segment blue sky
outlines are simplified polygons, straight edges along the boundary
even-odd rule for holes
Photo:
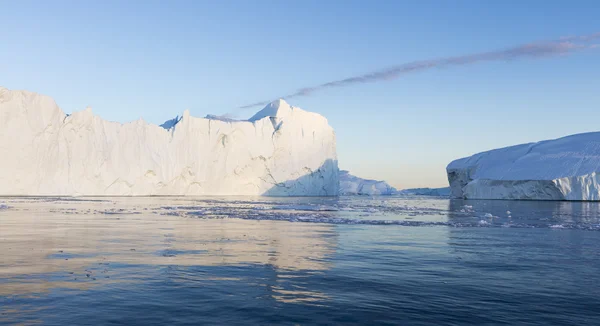
[[[151,123],[161,123],[189,108],[193,116],[229,113],[239,106],[292,93],[298,89],[414,61],[498,50],[526,43],[600,32],[599,3],[593,1],[274,1],[0,1],[0,19],[4,30],[0,44],[0,84],[10,89],[25,89],[51,95],[67,113],[91,106],[102,118],[124,122],[142,117]],[[445,166],[454,159],[488,149],[600,129],[600,48],[560,56],[491,62],[429,70],[386,81],[331,89],[289,100],[290,104],[323,114],[336,130],[340,167],[362,177],[386,180],[399,188],[446,185]],[[238,111],[242,118],[250,117],[258,108]]]

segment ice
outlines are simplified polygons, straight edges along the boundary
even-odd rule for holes
[[[270,209],[277,210],[282,210],[303,211],[338,211],[340,210],[336,207],[332,206],[320,205],[299,205],[295,204],[297,205],[278,205],[270,207]]]
[[[340,190],[340,195],[390,195],[395,194],[397,190],[386,182],[382,181],[363,179],[350,174],[349,171],[341,170],[339,174]]]
[[[489,151],[453,161],[447,167],[448,178],[451,186],[451,196],[456,198],[475,199],[514,199],[600,201],[600,132],[573,135],[557,139],[513,146]]]
[[[448,187],[444,187],[442,188],[413,188],[405,189],[398,191],[399,196],[400,195],[407,195],[428,196],[432,196],[445,197],[449,196],[450,192],[450,188]]]
[[[14,91],[0,87],[0,147],[3,153],[13,153],[2,157],[2,168],[0,172],[0,195],[87,195],[258,195],[281,196],[337,196],[339,188],[335,133],[323,116],[288,105],[283,99],[271,103],[248,121],[229,121],[192,117],[188,111],[160,126],[147,123],[143,119],[123,124],[104,120],[94,114],[90,108],[67,116],[50,97],[26,91]]]
[[[241,121],[230,117],[226,115],[220,115],[222,116],[209,114],[205,116],[205,119],[215,120],[227,122],[236,122]]]
[[[117,197],[83,198],[74,200],[69,197],[20,197],[0,198],[11,209],[1,212],[2,216],[9,214],[19,214],[44,216],[48,213],[77,217],[83,215],[96,215],[111,219],[146,219],[148,215],[169,216],[209,220],[234,219],[256,221],[264,220],[301,223],[321,223],[339,225],[371,225],[381,227],[438,227],[461,228],[532,228],[564,230],[579,230],[600,231],[600,217],[597,213],[600,203],[582,202],[546,202],[524,201],[516,202],[494,201],[474,201],[467,205],[461,200],[452,200],[437,198],[430,198],[386,196],[379,197],[363,196],[274,198],[258,197],[141,197],[131,198]],[[508,207],[518,217],[510,218],[505,216]],[[466,205],[473,207],[465,210]]]

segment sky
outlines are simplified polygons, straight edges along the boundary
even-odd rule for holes
[[[0,85],[12,89],[24,89],[52,96],[67,114],[89,106],[104,119],[125,122],[142,118],[157,125],[189,109],[193,116],[234,113],[238,118],[250,118],[261,106],[242,108],[250,104],[271,100],[319,85],[422,62],[434,62],[515,48],[527,44],[562,41],[600,33],[599,6],[598,1],[391,1],[82,1],[0,1],[0,20],[3,32],[0,41]],[[290,104],[324,115],[336,131],[339,166],[358,176],[386,181],[398,188],[447,186],[445,167],[452,160],[490,149],[600,129],[600,55],[599,38],[585,42],[584,48],[542,55],[526,55],[433,67],[396,75],[320,89],[287,99]]]

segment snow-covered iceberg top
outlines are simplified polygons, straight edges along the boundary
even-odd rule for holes
[[[573,135],[557,139],[519,145],[484,152],[453,161],[446,167],[453,197],[475,199],[522,199],[545,200],[600,200],[600,179],[597,174],[600,170],[600,132]]]
[[[391,195],[395,193],[396,189],[383,181],[364,179],[352,175],[347,171],[341,170],[339,175],[340,187],[340,195]]]
[[[291,106],[281,99],[271,103],[248,121],[224,121],[220,119],[194,118],[186,110],[183,115],[158,126],[139,120],[123,124],[104,120],[94,114],[90,108],[70,115],[65,114],[50,97],[26,91],[13,91],[0,87],[0,148],[3,154],[0,172],[0,195],[219,195],[334,196],[338,194],[338,174],[335,133],[323,116]]]

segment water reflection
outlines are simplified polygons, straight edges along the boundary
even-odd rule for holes
[[[15,198],[0,200],[12,207],[0,211],[0,324],[46,324],[50,325],[123,324],[163,325],[168,324],[394,324],[427,325],[500,324],[595,325],[600,317],[600,289],[595,281],[600,270],[600,233],[587,231],[597,223],[597,203],[467,201],[415,198],[360,198],[328,199],[227,199],[153,198],[45,199]],[[559,229],[553,225],[576,225]]]
[[[172,275],[171,282],[210,281],[235,281],[234,277],[189,272],[191,267],[246,266],[262,265],[271,270],[275,281],[263,284],[272,288],[273,297],[279,300],[295,300],[291,297],[308,300],[318,300],[323,294],[308,291],[297,284],[297,288],[286,288],[279,279],[292,278],[297,271],[319,272],[330,268],[330,256],[334,253],[337,241],[335,226],[323,224],[296,224],[274,221],[251,221],[232,219],[214,219],[206,220],[153,213],[152,208],[162,206],[170,199],[158,198],[140,199],[113,199],[105,201],[65,200],[40,202],[33,199],[19,199],[11,202],[12,209],[0,213],[0,250],[3,254],[0,263],[0,296],[19,296],[46,293],[55,289],[69,289],[85,291],[93,287],[117,287],[137,282],[145,282],[158,268],[167,271],[172,265],[189,269]],[[95,211],[110,211],[114,214],[94,214]],[[140,213],[130,214],[133,210]]]
[[[515,201],[493,200],[448,200],[448,221],[452,224],[459,224],[474,218],[478,218],[482,226],[492,225],[526,227],[574,228],[591,229],[597,229],[600,222],[600,202],[548,201]]]

